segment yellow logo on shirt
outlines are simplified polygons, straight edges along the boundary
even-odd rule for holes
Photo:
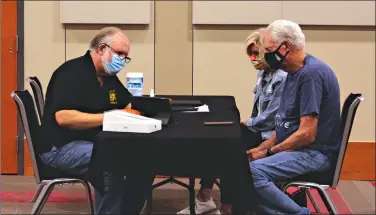
[[[116,91],[114,90],[110,90],[109,92],[109,96],[110,104],[117,104]]]

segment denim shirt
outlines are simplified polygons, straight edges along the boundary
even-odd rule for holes
[[[286,78],[287,73],[282,70],[278,70],[270,74],[264,74],[264,70],[260,70],[258,73],[256,86],[254,89],[254,95],[255,93],[252,113],[254,113],[257,109],[258,113],[256,116],[250,118],[246,123],[246,127],[251,127],[261,132],[261,136],[263,140],[270,138],[275,127],[275,117],[280,104],[280,101]]]

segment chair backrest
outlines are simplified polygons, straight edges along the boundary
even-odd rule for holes
[[[33,170],[36,181],[39,184],[41,180],[40,171],[38,167],[38,161],[36,158],[36,152],[38,151],[36,146],[32,144],[38,141],[37,139],[39,126],[38,118],[33,99],[31,95],[28,90],[18,90],[13,92],[12,92],[11,96],[14,100],[17,106],[17,108],[23,127],[26,138],[29,151],[32,163]]]
[[[34,98],[36,105],[38,113],[39,119],[41,120],[43,116],[44,106],[44,98],[43,91],[41,83],[37,77],[36,76],[26,78],[26,79],[29,83],[33,92]]]
[[[338,151],[337,163],[336,163],[334,175],[331,187],[336,188],[338,184],[340,176],[344,158],[348,144],[348,142],[351,132],[353,123],[357,109],[361,101],[365,100],[364,99],[361,94],[355,94],[351,93],[346,99],[342,108],[341,120],[340,131],[340,140],[341,142],[339,152]]]

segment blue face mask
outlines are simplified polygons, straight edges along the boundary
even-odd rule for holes
[[[121,71],[125,66],[125,59],[121,59],[117,54],[113,54],[112,59],[111,61],[104,63],[104,65],[103,65],[106,72],[112,75],[115,75]]]

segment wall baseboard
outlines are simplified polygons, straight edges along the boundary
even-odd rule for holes
[[[375,181],[376,179],[375,174],[376,164],[375,166],[376,160],[375,156],[376,152],[376,142],[350,142],[347,149],[342,170],[340,180],[360,180]],[[33,170],[29,152],[26,141],[25,139],[24,144],[24,176],[33,176]],[[164,176],[158,175],[157,178],[166,178],[170,176]]]

